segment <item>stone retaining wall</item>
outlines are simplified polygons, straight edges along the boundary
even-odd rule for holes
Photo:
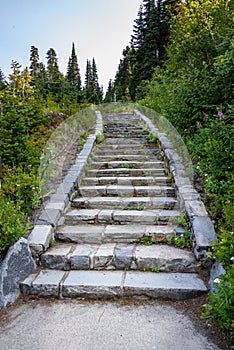
[[[192,233],[191,238],[192,247],[195,255],[198,260],[202,260],[208,264],[209,259],[209,255],[212,245],[212,241],[216,241],[217,239],[213,225],[201,200],[200,196],[193,186],[188,176],[186,176],[186,170],[177,152],[173,149],[173,145],[167,137],[165,133],[160,132],[147,117],[137,110],[134,110],[134,114],[142,119],[152,133],[156,135],[159,141],[162,150],[167,161],[176,186],[178,198],[179,198],[182,211],[186,212],[188,217]]]

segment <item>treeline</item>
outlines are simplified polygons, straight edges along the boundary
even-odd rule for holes
[[[23,69],[22,73],[20,63],[12,60],[11,68],[13,72],[12,72],[9,83],[7,82],[2,71],[0,69],[0,88],[1,90],[13,83],[12,79],[16,81],[19,74],[28,74],[31,78],[30,85],[34,87],[37,92],[37,96],[45,100],[50,99],[55,102],[60,102],[60,104],[77,103],[94,103],[98,104],[102,102],[103,96],[103,88],[99,85],[97,69],[95,59],[87,60],[85,78],[83,88],[81,78],[79,65],[74,43],[72,45],[71,57],[70,55],[67,66],[67,72],[65,75],[60,72],[58,62],[57,54],[53,48],[49,49],[46,54],[46,66],[40,61],[38,48],[34,46],[31,46],[30,55],[30,63],[29,68]]]
[[[181,1],[175,0],[143,0],[138,12],[138,15],[134,23],[130,44],[123,50],[123,57],[120,62],[114,81],[110,81],[105,99],[106,102],[112,102],[115,94],[117,101],[139,100],[144,96],[148,88],[148,85],[152,78],[155,67],[162,67],[167,58],[166,47],[168,45],[170,37],[170,19],[173,13],[175,13]]]

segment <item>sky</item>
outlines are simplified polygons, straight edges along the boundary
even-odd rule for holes
[[[46,65],[46,53],[51,47],[56,51],[58,59],[59,68],[62,73],[66,74],[68,59],[71,54],[72,42],[74,42],[83,84],[87,59],[92,60],[93,56],[96,62],[98,71],[99,83],[106,91],[109,79],[114,79],[123,50],[129,43],[131,37],[134,21],[136,18],[142,0],[0,0],[1,18],[0,43],[0,68],[7,78],[10,72],[10,67],[12,60],[19,62],[23,68],[30,65],[29,59],[31,46],[36,46],[39,51],[39,59]]]

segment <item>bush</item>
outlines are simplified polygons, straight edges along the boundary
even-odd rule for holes
[[[6,196],[0,191],[0,259],[3,253],[9,246],[12,243],[17,239],[25,236],[26,233],[29,228],[29,223],[26,223],[26,215],[22,212],[19,204],[16,204]]]
[[[234,258],[233,254],[234,250],[234,232],[228,233],[230,232],[223,231],[219,236],[220,241],[214,245],[213,252],[213,256],[215,259],[220,261],[226,270],[226,274],[219,277],[221,278],[216,278],[215,281],[217,290],[215,293],[208,296],[209,304],[204,305],[205,307],[205,311],[202,315],[203,318],[208,318],[212,320],[216,319],[218,322],[221,329],[228,332],[230,336],[231,341],[234,341]]]

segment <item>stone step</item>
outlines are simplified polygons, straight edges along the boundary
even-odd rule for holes
[[[129,269],[145,271],[162,272],[184,272],[188,273],[197,272],[200,270],[200,264],[196,261],[194,256],[191,251],[180,249],[172,246],[164,245],[157,245],[155,244],[147,246],[145,245],[127,244],[107,243],[105,244],[78,244],[74,245],[68,244],[57,244],[45,252],[41,257],[41,263],[44,268],[62,270],[78,270],[82,269],[86,270],[125,269]]]
[[[58,240],[62,242],[70,242],[82,244],[90,244],[113,243],[139,243],[143,237],[148,237],[149,241],[154,242],[167,243],[175,233],[177,229],[177,227],[173,225],[154,225],[139,223],[124,225],[113,224],[109,225],[97,224],[91,226],[91,214],[90,212],[89,221],[85,214],[88,214],[83,212],[83,222],[81,216],[74,226],[75,221],[71,221],[71,225],[62,225],[57,227],[55,235]]]
[[[43,270],[36,274],[31,275],[20,283],[23,294],[28,294],[40,296],[52,296],[58,298],[80,298],[101,299],[105,299],[117,297],[136,297],[155,298],[177,300],[181,300],[198,297],[208,292],[204,283],[201,279],[198,274],[190,273],[162,273],[131,271],[86,271],[80,270],[67,272],[59,270]]]
[[[105,169],[100,169],[86,170],[86,176],[90,177],[94,177],[117,176],[134,176],[132,177],[139,176],[139,177],[146,176],[156,176],[159,174],[161,175],[163,171],[164,171],[162,167],[158,167],[160,168],[148,169],[133,169],[125,168]],[[165,183],[169,183],[172,181],[167,177],[165,176],[164,184]]]
[[[127,155],[121,154],[117,154],[112,156],[108,156],[96,155],[97,154],[93,155],[93,159],[95,159],[95,161],[100,161],[105,162],[116,161],[121,160],[122,162],[127,161],[140,161],[142,162],[152,160],[157,160],[157,159],[156,155],[154,158],[152,155],[147,155],[131,154]]]
[[[93,224],[91,223],[116,224],[125,224],[134,223],[155,225],[156,224],[166,225],[171,222],[176,222],[176,219],[180,217],[180,212],[175,210],[129,210],[107,209],[70,209],[64,216],[65,224],[74,225],[81,223],[86,223]]]
[[[166,196],[171,197],[175,197],[176,193],[175,188],[167,186],[142,186],[120,185],[97,185],[95,186],[80,186],[78,188],[80,196],[86,197],[93,196],[91,197],[98,196],[118,196],[122,197],[133,196],[159,196],[164,197]]]
[[[132,155],[144,155],[148,156],[155,155],[157,156],[160,152],[160,151],[156,149],[152,149],[142,148],[136,149],[136,148],[129,150],[125,148],[124,148],[120,150],[116,149],[102,148],[97,148],[99,149],[95,150],[95,155],[106,156],[115,156],[120,154],[125,155],[131,154]]]
[[[82,185],[114,185],[121,185],[142,186],[155,186],[160,185],[162,186],[170,183],[170,180],[164,175],[164,171],[160,170],[156,177],[151,176],[139,177],[125,176],[117,177],[113,177],[109,176],[105,177],[99,176],[101,177],[84,177],[82,180]],[[161,176],[158,175],[160,174]]]
[[[76,198],[71,202],[72,208],[95,209],[104,209],[108,208],[123,209],[127,210],[134,209],[140,210],[149,209],[161,209],[170,210],[178,208],[179,204],[175,198],[167,197],[122,197],[124,198],[111,196],[107,197],[101,197],[95,196],[97,197],[90,197]]]
[[[99,161],[91,161],[88,166],[93,168],[91,169],[117,169],[121,168],[132,169],[163,169],[165,164],[164,162],[160,161],[147,161],[143,162],[139,161],[109,161],[107,162],[103,161],[97,162]]]

